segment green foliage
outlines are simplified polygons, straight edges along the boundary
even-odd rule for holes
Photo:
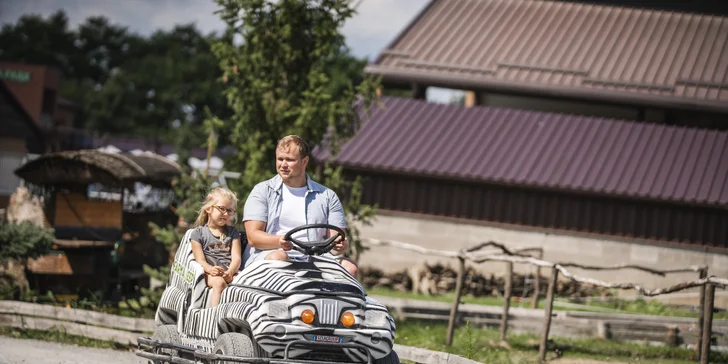
[[[45,18],[37,15],[24,15],[13,24],[5,24],[0,31],[0,60],[54,66],[63,73],[59,96],[77,102],[76,126],[103,133],[121,134],[145,138],[154,143],[173,143],[182,149],[203,144],[207,135],[200,132],[204,121],[212,114],[224,120],[230,119],[231,111],[222,91],[226,84],[219,82],[224,73],[211,47],[213,43],[231,43],[235,32],[204,34],[192,24],[180,24],[169,30],[159,30],[148,36],[138,35],[102,16],[89,17],[75,28],[69,27],[68,16],[61,10]],[[341,21],[327,21],[328,16],[315,11],[334,6],[324,4],[309,11],[307,16],[298,18],[307,23],[294,23],[274,33],[289,35],[287,41],[306,40],[306,45],[296,48],[282,48],[274,54],[268,53],[261,56],[279,58],[288,65],[288,71],[307,68],[308,62],[298,62],[305,58],[319,63],[328,80],[316,80],[316,75],[303,72],[288,76],[287,80],[295,79],[297,85],[309,84],[309,78],[324,85],[328,95],[341,95],[363,82],[366,60],[358,59],[349,54],[335,28]],[[230,145],[233,124],[227,123],[217,136],[223,145]],[[318,33],[303,37],[295,32],[316,28]],[[330,46],[319,47],[313,42],[337,39]],[[267,24],[272,26],[286,20],[287,13]],[[298,54],[317,49],[326,54]],[[339,17],[350,16],[350,9],[341,13]],[[258,57],[259,63],[267,63],[268,59]],[[258,68],[259,72],[266,72],[268,68]],[[261,29],[262,22],[252,26]],[[314,27],[311,22],[323,21]],[[260,5],[244,5],[250,8]]]
[[[23,222],[19,224],[9,223],[0,223],[0,264],[12,259],[23,260],[30,258],[36,258],[49,252],[55,239],[54,240],[53,230],[36,226],[29,222]]]
[[[226,22],[231,38],[241,42],[218,41],[212,47],[224,75],[225,88],[223,92],[233,113],[227,122],[231,127],[231,140],[238,151],[225,164],[240,167],[243,179],[233,182],[231,186],[243,201],[254,185],[272,176],[275,170],[275,142],[284,135],[298,134],[312,145],[324,146],[335,156],[343,140],[353,135],[361,121],[357,104],[367,112],[370,104],[375,100],[378,81],[355,71],[364,66],[350,63],[351,58],[339,58],[340,64],[352,64],[351,68],[332,73],[330,68],[337,63],[337,57],[346,56],[344,38],[340,32],[342,25],[355,13],[352,1],[339,0],[311,1],[289,0],[215,0],[221,6],[220,16]],[[360,188],[357,181],[345,181],[341,172],[323,161],[321,169],[313,176],[341,196],[348,214],[350,227],[355,220],[366,224],[374,213],[374,209],[360,204]],[[350,231],[350,236],[356,241],[356,231]],[[352,74],[358,75],[347,81]]]
[[[499,330],[495,328],[486,328],[470,327],[466,324],[455,329],[452,346],[445,346],[447,323],[411,319],[398,321],[395,343],[403,345],[419,347],[437,351],[448,352],[467,357],[472,353],[472,360],[485,363],[537,363],[539,337],[534,334],[520,334],[510,333],[508,339],[511,346],[510,350],[499,345]],[[690,363],[695,352],[691,349],[635,343],[625,343],[608,340],[594,339],[569,339],[556,337],[549,348],[568,358],[585,358],[629,362],[652,363]],[[710,363],[720,363],[728,361],[728,354],[712,351]],[[555,352],[548,352],[548,358],[552,358]]]
[[[76,125],[98,132],[128,135],[146,138],[154,143],[175,142],[200,145],[203,141],[198,130],[206,117],[205,106],[217,115],[226,116],[230,113],[221,94],[221,85],[217,80],[222,74],[210,49],[210,42],[221,37],[215,34],[204,35],[192,24],[177,25],[170,30],[160,30],[146,37],[131,33],[126,27],[113,24],[105,17],[90,17],[73,29],[68,27],[68,18],[62,10],[46,18],[35,15],[24,15],[14,24],[6,24],[0,32],[0,60],[54,66],[63,73],[60,95],[77,103]]]
[[[470,323],[470,321],[466,321],[466,324],[464,328],[463,339],[464,356],[469,359],[474,359],[475,355],[479,349],[476,346],[476,339],[474,330]]]
[[[228,115],[221,93],[221,86],[216,80],[222,75],[215,65],[216,61],[210,50],[210,43],[216,36],[203,36],[193,25],[180,25],[169,31],[158,31],[147,38],[128,36],[128,54],[123,62],[99,89],[89,94],[86,123],[89,128],[120,134],[128,134],[130,130],[136,135],[158,142],[200,145],[204,140],[198,133],[205,118],[205,106],[221,116]]]

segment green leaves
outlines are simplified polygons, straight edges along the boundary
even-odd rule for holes
[[[219,14],[228,26],[226,34],[241,41],[234,43],[227,39],[216,42],[212,48],[222,70],[225,87],[223,92],[234,114],[227,120],[237,154],[226,161],[226,166],[236,166],[244,174],[240,180],[229,182],[243,201],[254,185],[275,175],[275,149],[277,140],[292,133],[301,136],[313,146],[323,146],[322,141],[326,138],[326,146],[334,156],[343,142],[355,133],[360,122],[357,102],[367,104],[374,100],[378,81],[364,75],[365,60],[359,60],[349,55],[340,28],[355,13],[352,1],[338,0],[215,0],[220,7]],[[354,221],[367,223],[377,210],[360,204],[361,189],[358,180],[346,181],[341,170],[328,165],[328,161],[316,161],[322,168],[315,178],[337,192],[344,202],[350,226],[350,235],[357,252],[362,251]]]
[[[37,226],[29,222],[24,222],[17,224],[7,222],[3,222],[0,226],[0,264],[12,259],[24,260],[28,258],[37,258],[50,250],[55,240],[52,229],[48,229]]]
[[[210,48],[213,41],[223,39],[224,35],[204,35],[192,24],[178,25],[171,29],[158,31],[148,36],[141,36],[131,32],[124,26],[113,24],[106,17],[89,17],[75,28],[69,28],[67,16],[62,10],[46,18],[33,15],[22,16],[16,23],[4,26],[0,32],[0,60],[24,62],[58,67],[63,74],[59,96],[75,101],[80,107],[76,115],[76,125],[97,132],[143,137],[158,144],[163,142],[181,144],[191,142],[200,145],[206,138],[199,133],[207,107],[217,116],[227,118],[230,114],[221,92],[222,86],[219,82],[222,73]]]

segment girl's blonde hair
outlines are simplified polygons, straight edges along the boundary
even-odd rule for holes
[[[235,206],[237,206],[238,200],[237,195],[233,192],[225,188],[220,187],[216,187],[209,192],[206,197],[202,207],[200,208],[198,217],[194,224],[195,227],[202,226],[206,225],[209,220],[209,215],[207,211],[210,208],[214,206],[216,201],[221,200],[228,200],[233,202]],[[234,222],[235,220],[235,214],[234,212],[230,219]]]

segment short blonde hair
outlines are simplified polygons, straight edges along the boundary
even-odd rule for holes
[[[199,211],[199,215],[194,224],[195,227],[202,226],[206,225],[209,220],[209,215],[207,211],[209,208],[213,206],[218,199],[222,199],[232,201],[236,207],[239,199],[236,194],[228,189],[219,187],[213,189],[208,193],[202,206]],[[233,213],[230,220],[235,221],[235,217],[236,213]]]
[[[310,149],[307,142],[302,138],[296,135],[289,135],[280,139],[277,144],[277,149],[283,149],[289,146],[292,143],[297,145],[301,159],[310,156]]]

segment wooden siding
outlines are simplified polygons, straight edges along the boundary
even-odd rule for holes
[[[77,192],[66,193],[57,192],[55,202],[55,226],[80,227],[96,227],[117,228],[121,229],[122,225],[122,201],[112,201],[90,200],[85,197],[85,195]]]
[[[728,209],[642,200],[611,198],[593,195],[569,193],[553,190],[532,190],[504,185],[487,184],[369,172],[354,173],[348,170],[347,177],[361,176],[364,184],[362,203],[377,204],[381,209],[478,221],[511,224],[531,227],[597,234],[610,237],[642,239],[664,244],[685,246],[691,248],[709,248],[728,251]]]

